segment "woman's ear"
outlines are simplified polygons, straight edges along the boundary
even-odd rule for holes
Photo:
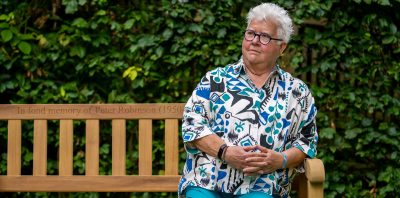
[[[287,43],[283,42],[282,42],[280,46],[280,54],[282,55],[287,46]]]

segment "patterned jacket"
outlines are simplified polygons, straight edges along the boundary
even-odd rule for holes
[[[289,197],[290,183],[296,173],[305,171],[302,165],[294,169],[280,169],[274,172],[257,176],[244,176],[243,172],[232,167],[220,160],[196,149],[190,147],[187,143],[211,134],[216,134],[224,140],[227,145],[248,146],[257,144],[276,151],[281,152],[292,147],[296,147],[303,152],[310,158],[315,157],[318,138],[315,120],[317,111],[314,103],[314,99],[305,83],[284,71],[277,65],[268,78],[264,86],[258,90],[247,75],[244,69],[243,61],[239,59],[237,63],[229,65],[223,68],[217,68],[209,72],[203,77],[185,106],[182,127],[182,136],[187,154],[187,158],[179,185],[179,195],[188,186],[198,186],[211,190],[215,190],[236,195],[245,194],[251,191],[261,191],[274,196]]]

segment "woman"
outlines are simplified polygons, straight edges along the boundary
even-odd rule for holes
[[[272,3],[263,3],[251,9],[247,17],[247,27],[244,33],[242,45],[242,58],[236,63],[209,71],[202,79],[192,94],[185,107],[182,129],[182,135],[187,153],[187,158],[179,186],[179,195],[189,197],[289,197],[290,183],[295,174],[303,171],[302,163],[306,157],[315,158],[318,137],[315,123],[316,109],[313,98],[307,86],[300,80],[279,68],[276,61],[285,49],[292,33],[292,21],[284,9]]]

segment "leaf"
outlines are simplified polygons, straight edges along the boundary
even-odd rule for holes
[[[66,34],[61,34],[58,38],[59,43],[63,46],[65,47],[66,46],[70,43],[70,37],[65,35]]]
[[[10,27],[8,23],[2,22],[4,23],[0,23],[0,28],[3,29],[8,29]]]
[[[217,34],[217,38],[224,38],[227,32],[226,33],[226,28],[223,28],[219,29]]]
[[[382,43],[384,44],[388,44],[395,43],[397,39],[396,38],[394,35],[389,35],[391,36],[387,36],[383,38]]]
[[[123,25],[123,29],[127,30],[132,28],[132,27],[134,24],[135,20],[134,19],[130,19],[126,21]]]
[[[88,27],[88,23],[85,19],[81,18],[78,18],[73,21],[72,26],[78,27],[81,28],[86,28]]]
[[[199,25],[195,24],[191,24],[189,27],[189,30],[193,32],[200,33],[203,31],[203,27]]]
[[[331,139],[333,139],[334,135],[336,134],[336,130],[333,128],[324,128],[319,132],[319,136],[322,138]]]
[[[63,88],[65,87],[61,87],[60,90],[60,95],[63,97],[65,97],[66,93],[65,89]]]
[[[353,138],[357,137],[358,134],[362,133],[362,129],[360,128],[353,128],[355,129],[346,130],[345,133],[345,138],[348,139],[355,139]]]
[[[103,16],[107,14],[108,13],[104,10],[100,10],[96,12],[95,16]]]
[[[129,77],[131,81],[135,80],[138,75],[138,72],[142,70],[143,69],[133,66],[131,67],[130,67],[124,71],[123,76],[123,78]]]
[[[28,43],[24,41],[22,41],[18,44],[18,48],[25,54],[30,54],[31,50],[31,45]]]
[[[7,42],[12,39],[13,35],[11,31],[7,29],[8,30],[5,30],[1,31],[1,37],[4,42]]]
[[[5,21],[9,20],[9,16],[4,14],[0,15],[0,20],[5,20]]]
[[[386,122],[381,122],[379,125],[379,130],[387,130],[389,128],[389,124]]]
[[[169,29],[165,29],[162,34],[163,38],[166,40],[167,40],[173,35],[173,31],[172,33],[171,29],[167,28]]]
[[[61,2],[63,3],[61,4],[66,6],[65,11],[67,14],[71,14],[75,13],[78,9],[78,4],[77,0],[64,0]]]
[[[211,15],[209,15],[206,19],[206,24],[208,25],[212,25],[214,23],[215,19],[215,17]]]
[[[164,51],[163,46],[162,48],[161,46],[157,48],[155,52],[155,54],[158,56],[156,57],[161,57]]]
[[[83,58],[84,57],[86,53],[86,49],[83,47],[79,46],[75,46],[71,48],[70,55],[73,56],[77,56],[81,58]]]
[[[79,0],[78,4],[79,2],[79,5],[83,6],[82,5],[86,4],[87,0]]]
[[[394,34],[397,33],[397,28],[395,24],[391,23],[390,26],[390,33]]]
[[[378,1],[380,5],[389,6],[392,4],[388,1],[390,0],[381,0],[379,1]]]
[[[110,145],[106,143],[104,144],[100,147],[100,154],[108,154],[110,150],[109,146],[110,148]]]

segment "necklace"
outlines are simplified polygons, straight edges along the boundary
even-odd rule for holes
[[[257,74],[253,72],[249,69],[246,67],[245,66],[246,70],[247,71],[248,71],[252,74],[259,77],[267,73],[268,71],[265,72],[260,74]]]

